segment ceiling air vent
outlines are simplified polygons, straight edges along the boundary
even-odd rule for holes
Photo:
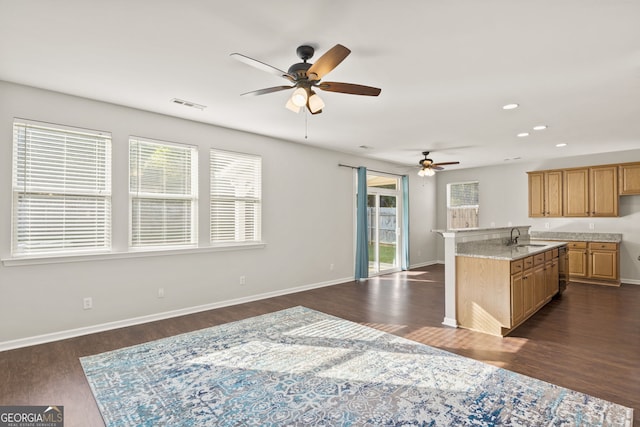
[[[172,98],[171,102],[188,107],[195,108],[201,110],[205,110],[203,109],[208,108],[205,105],[199,104],[193,102],[180,99],[176,98]]]

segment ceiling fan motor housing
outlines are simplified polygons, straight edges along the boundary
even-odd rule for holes
[[[288,73],[295,76],[297,80],[304,79],[308,78],[307,77],[307,71],[312,65],[312,64],[304,62],[300,63],[293,64],[288,70]]]

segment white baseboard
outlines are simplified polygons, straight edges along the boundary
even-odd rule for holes
[[[411,269],[417,268],[424,267],[436,264],[444,264],[444,262],[436,261],[428,261],[426,262],[414,264],[411,265],[410,268]]]
[[[626,279],[622,278],[621,281],[622,284],[629,284],[636,285],[640,285],[640,280],[632,279]]]
[[[79,328],[62,331],[2,342],[0,342],[0,352],[13,349],[36,345],[115,329],[181,316],[200,312],[260,300],[343,283],[354,280],[350,277],[291,288],[223,301],[143,316],[111,322]]]
[[[442,323],[443,325],[451,327],[456,328],[458,327],[456,319],[448,318],[445,317]]]

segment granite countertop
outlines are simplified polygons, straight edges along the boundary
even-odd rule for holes
[[[584,232],[568,232],[546,231],[530,231],[530,235],[531,239],[553,240],[572,241],[599,242],[609,242],[620,243],[622,240],[622,233],[606,233]]]
[[[519,245],[507,246],[503,244],[488,244],[484,245],[480,244],[460,246],[456,252],[456,256],[461,256],[481,258],[486,258],[511,261],[516,260],[537,254],[548,250],[566,245],[566,242],[536,240],[532,242],[523,241],[520,245],[526,245],[528,246],[519,246]]]

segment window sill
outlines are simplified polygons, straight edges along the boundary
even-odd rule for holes
[[[1,260],[4,267],[17,266],[77,262],[145,257],[192,254],[211,252],[253,249],[258,249],[266,247],[266,242],[253,242],[249,243],[228,243],[199,247],[175,248],[149,249],[133,249],[127,252],[116,252],[76,254],[63,254],[5,258]]]

